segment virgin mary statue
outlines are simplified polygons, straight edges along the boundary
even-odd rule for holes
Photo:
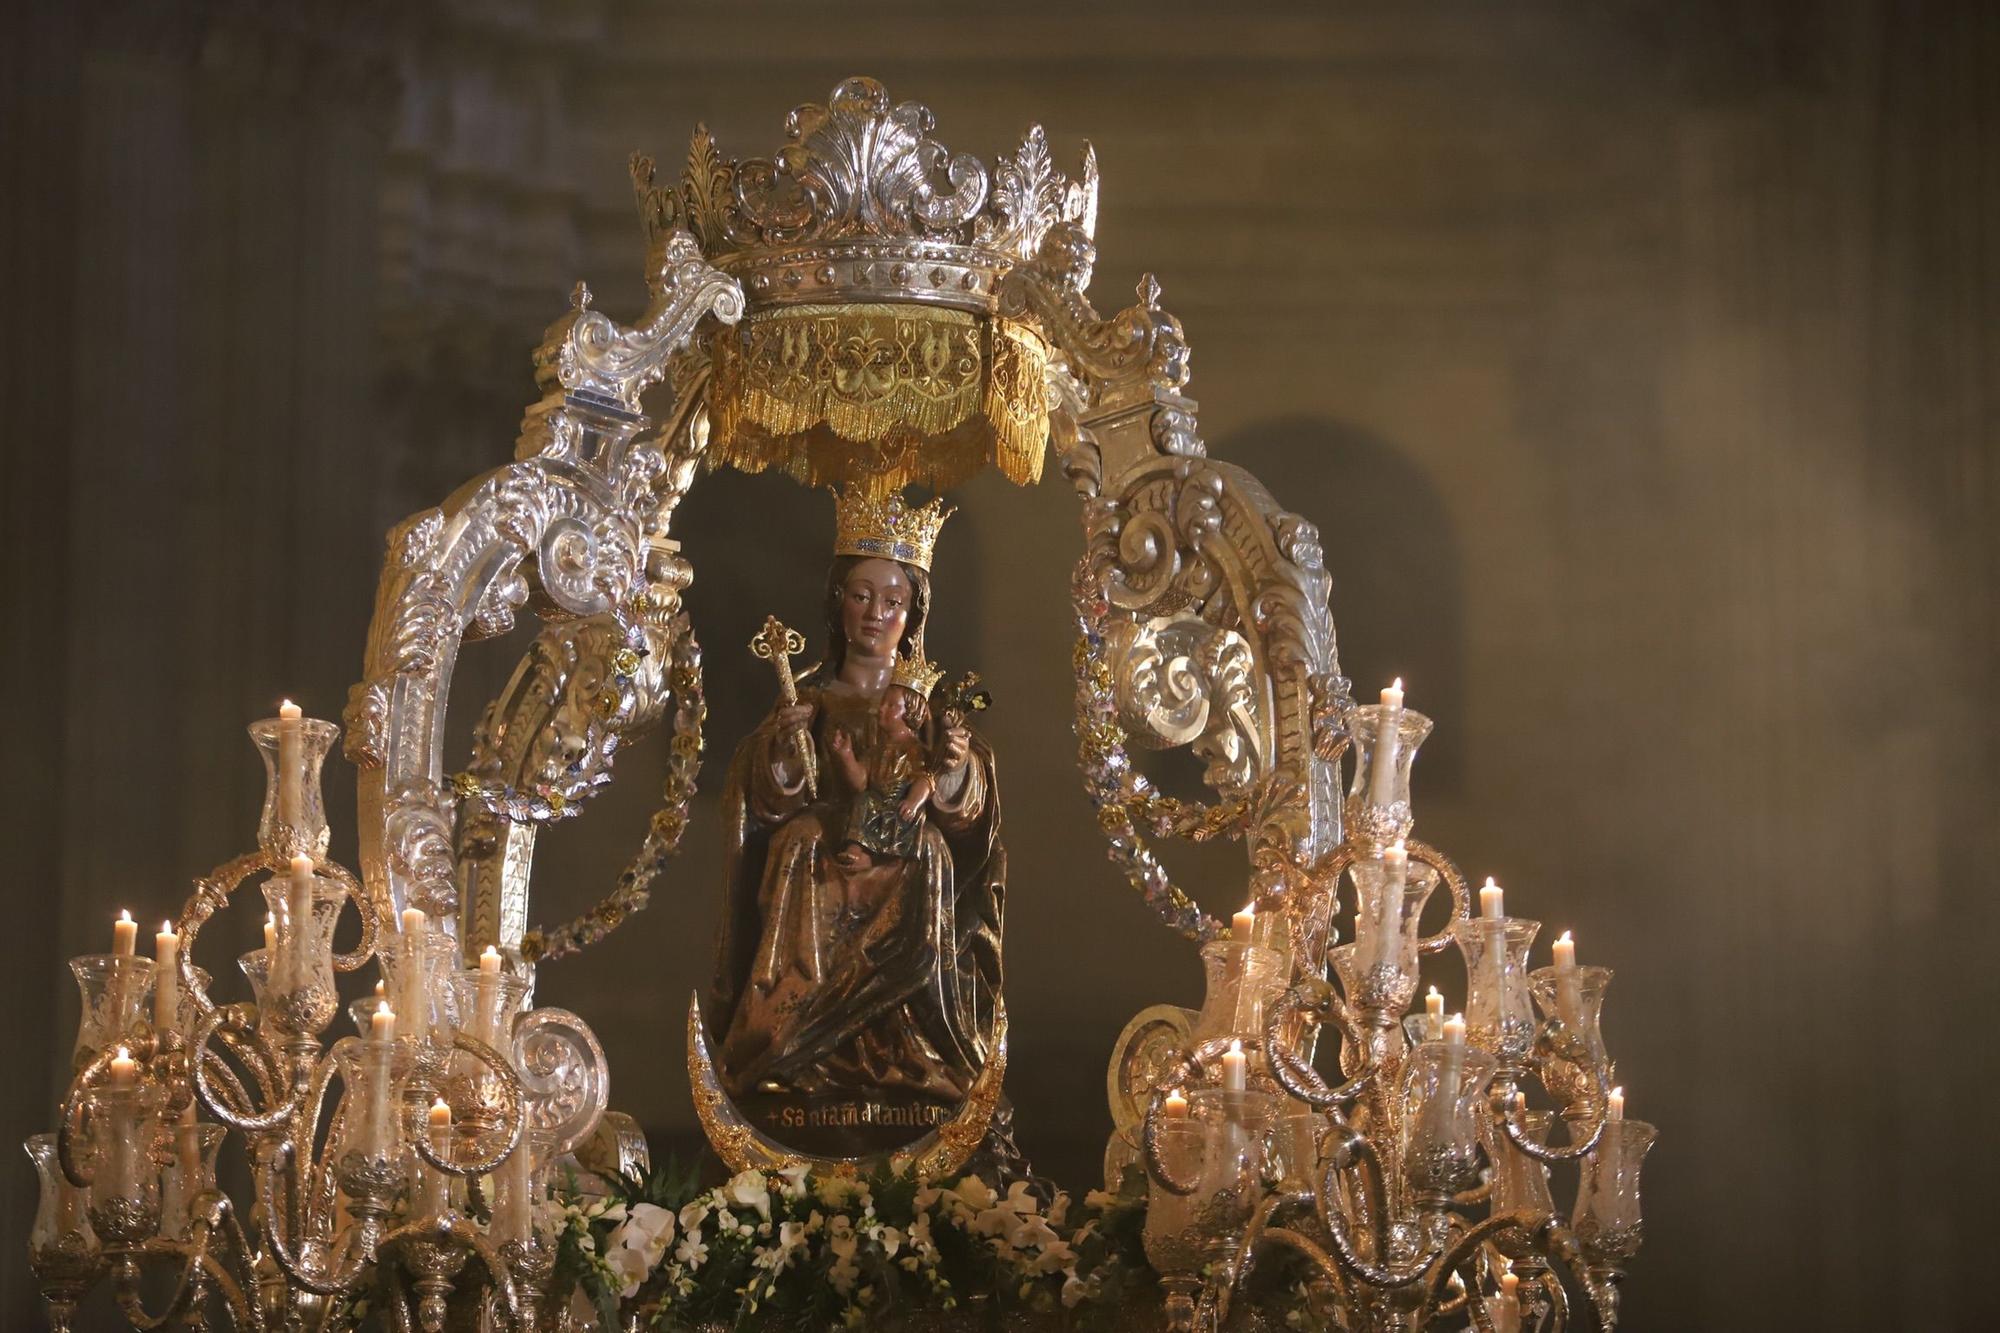
[[[719,1069],[726,1090],[755,1117],[780,1128],[860,1130],[831,1137],[844,1145],[915,1135],[949,1117],[986,1061],[1000,987],[1005,865],[993,754],[956,711],[933,710],[927,695],[938,674],[923,655],[932,548],[948,509],[851,493],[839,499],[835,556],[826,582],[826,657],[798,680],[796,704],[781,702],[734,752],[723,797],[727,877],[711,1017],[721,1035]]]

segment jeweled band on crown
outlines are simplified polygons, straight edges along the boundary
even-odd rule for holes
[[[851,486],[837,496],[835,554],[889,558],[930,571],[935,543],[943,522],[957,510],[937,498],[924,505],[912,507],[898,494],[879,496]]]

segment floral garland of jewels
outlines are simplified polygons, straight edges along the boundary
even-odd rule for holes
[[[1077,581],[1079,637],[1073,658],[1078,684],[1075,727],[1086,789],[1108,840],[1107,856],[1122,868],[1130,884],[1167,925],[1199,944],[1219,937],[1225,927],[1173,881],[1138,832],[1142,825],[1156,837],[1178,837],[1198,842],[1242,836],[1256,810],[1257,792],[1211,806],[1187,802],[1156,792],[1148,780],[1133,767],[1125,745],[1125,734],[1116,717],[1115,681],[1103,657],[1105,609],[1101,592],[1095,591],[1086,566],[1079,565]]]
[[[1043,1315],[1055,1326],[1085,1328],[1113,1323],[1121,1303],[1157,1297],[1157,1280],[1142,1251],[1146,1183],[1135,1168],[1116,1195],[1093,1189],[1077,1207],[1063,1191],[1044,1200],[1027,1181],[1015,1181],[1002,1194],[975,1173],[940,1182],[879,1172],[872,1176],[818,1175],[799,1165],[770,1174],[749,1169],[706,1191],[671,1165],[642,1178],[617,1178],[608,1197],[587,1197],[571,1187],[540,1205],[537,1228],[557,1244],[553,1294],[564,1303],[581,1290],[608,1326],[665,1331],[723,1326],[813,1329],[878,1327],[928,1311],[975,1306]],[[1301,1331],[1330,1328],[1314,1311],[1302,1270],[1279,1260],[1269,1265],[1251,1294]]]
[[[652,884],[667,863],[680,850],[704,746],[703,727],[707,717],[699,646],[686,615],[677,616],[668,677],[676,709],[661,808],[653,814],[643,843],[609,895],[589,911],[554,929],[535,927],[524,934],[522,956],[530,962],[563,958],[597,943],[631,916],[649,906]]]

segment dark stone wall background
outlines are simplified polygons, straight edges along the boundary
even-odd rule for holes
[[[638,146],[673,164],[698,118],[736,155],[775,147],[782,113],[859,71],[935,108],[945,142],[990,156],[1038,118],[1065,159],[1094,141],[1105,173],[1096,300],[1112,310],[1149,270],[1187,326],[1210,451],[1246,464],[1324,531],[1345,667],[1364,692],[1399,672],[1440,726],[1418,767],[1421,831],[1617,973],[1606,1024],[1636,1114],[1663,1127],[1648,1177],[1649,1238],[1626,1299],[1633,1327],[1966,1328],[1994,1304],[1980,1267],[1990,1126],[1995,755],[1996,315],[2000,315],[2000,14],[1980,3],[1636,4],[812,6],[123,4],[77,8],[45,0],[0,44],[6,657],[4,1138],[49,1125],[76,1008],[63,960],[98,947],[118,906],[157,920],[195,874],[249,843],[262,774],[240,729],[287,693],[334,717],[356,672],[385,528],[509,455],[536,338],[580,277],[613,312],[637,309],[640,250],[623,161]],[[991,677],[1014,870],[1008,945],[1020,1140],[1045,1170],[1089,1186],[1108,1124],[1098,1089],[1110,1040],[1140,1006],[1198,999],[1199,969],[1106,864],[1071,765],[1066,577],[1078,545],[1075,502],[1058,478],[1029,493],[988,479],[967,489],[940,561],[934,650]],[[543,994],[590,1017],[613,1057],[615,1097],[667,1148],[691,1143],[680,1022],[714,927],[716,845],[704,828],[655,906],[586,961],[548,969]],[[709,781],[770,687],[738,645],[767,610],[810,624],[831,520],[783,482],[719,475],[682,509],[715,710]],[[547,840],[539,913],[565,916],[600,893],[639,836],[661,768],[642,748],[601,810]],[[0,1173],[0,1323],[38,1326],[22,1252],[32,1180],[21,1158]],[[1213,908],[1241,900],[1241,866],[1212,855],[1176,862]],[[502,648],[467,663],[459,698],[481,700],[512,664]],[[250,910],[211,933],[212,968],[258,933]],[[352,851],[352,784],[333,770],[338,846]]]

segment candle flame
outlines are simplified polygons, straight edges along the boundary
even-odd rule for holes
[[[119,922],[124,923],[129,923],[134,920],[130,911],[126,909],[121,909],[118,918]]]
[[[1622,1085],[1612,1088],[1610,1096],[1616,1098],[1622,1099],[1624,1094]]]
[[[281,701],[280,710],[281,715],[295,715],[302,712],[299,706],[290,698],[286,698]]]
[[[1242,1047],[1240,1039],[1232,1039],[1230,1047],[1230,1053],[1239,1055],[1242,1054]]]
[[[1558,938],[1557,943],[1561,944],[1566,943],[1573,943],[1572,934],[1570,930],[1565,930]]]
[[[1404,689],[1403,679],[1398,675],[1393,681],[1391,688],[1400,691]]]
[[[1494,889],[1499,887],[1494,877],[1489,875],[1485,880],[1483,887],[1489,889]]]
[[[160,933],[165,934],[173,934],[173,924],[170,919],[163,921]]]
[[[394,1017],[393,1011],[388,1001],[385,999],[378,999],[377,1013],[385,1016]]]
[[[1434,984],[1428,987],[1427,997],[1442,997]]]
[[[116,1048],[115,1059],[121,1061],[129,1061],[130,1059],[128,1047],[120,1046]]]

